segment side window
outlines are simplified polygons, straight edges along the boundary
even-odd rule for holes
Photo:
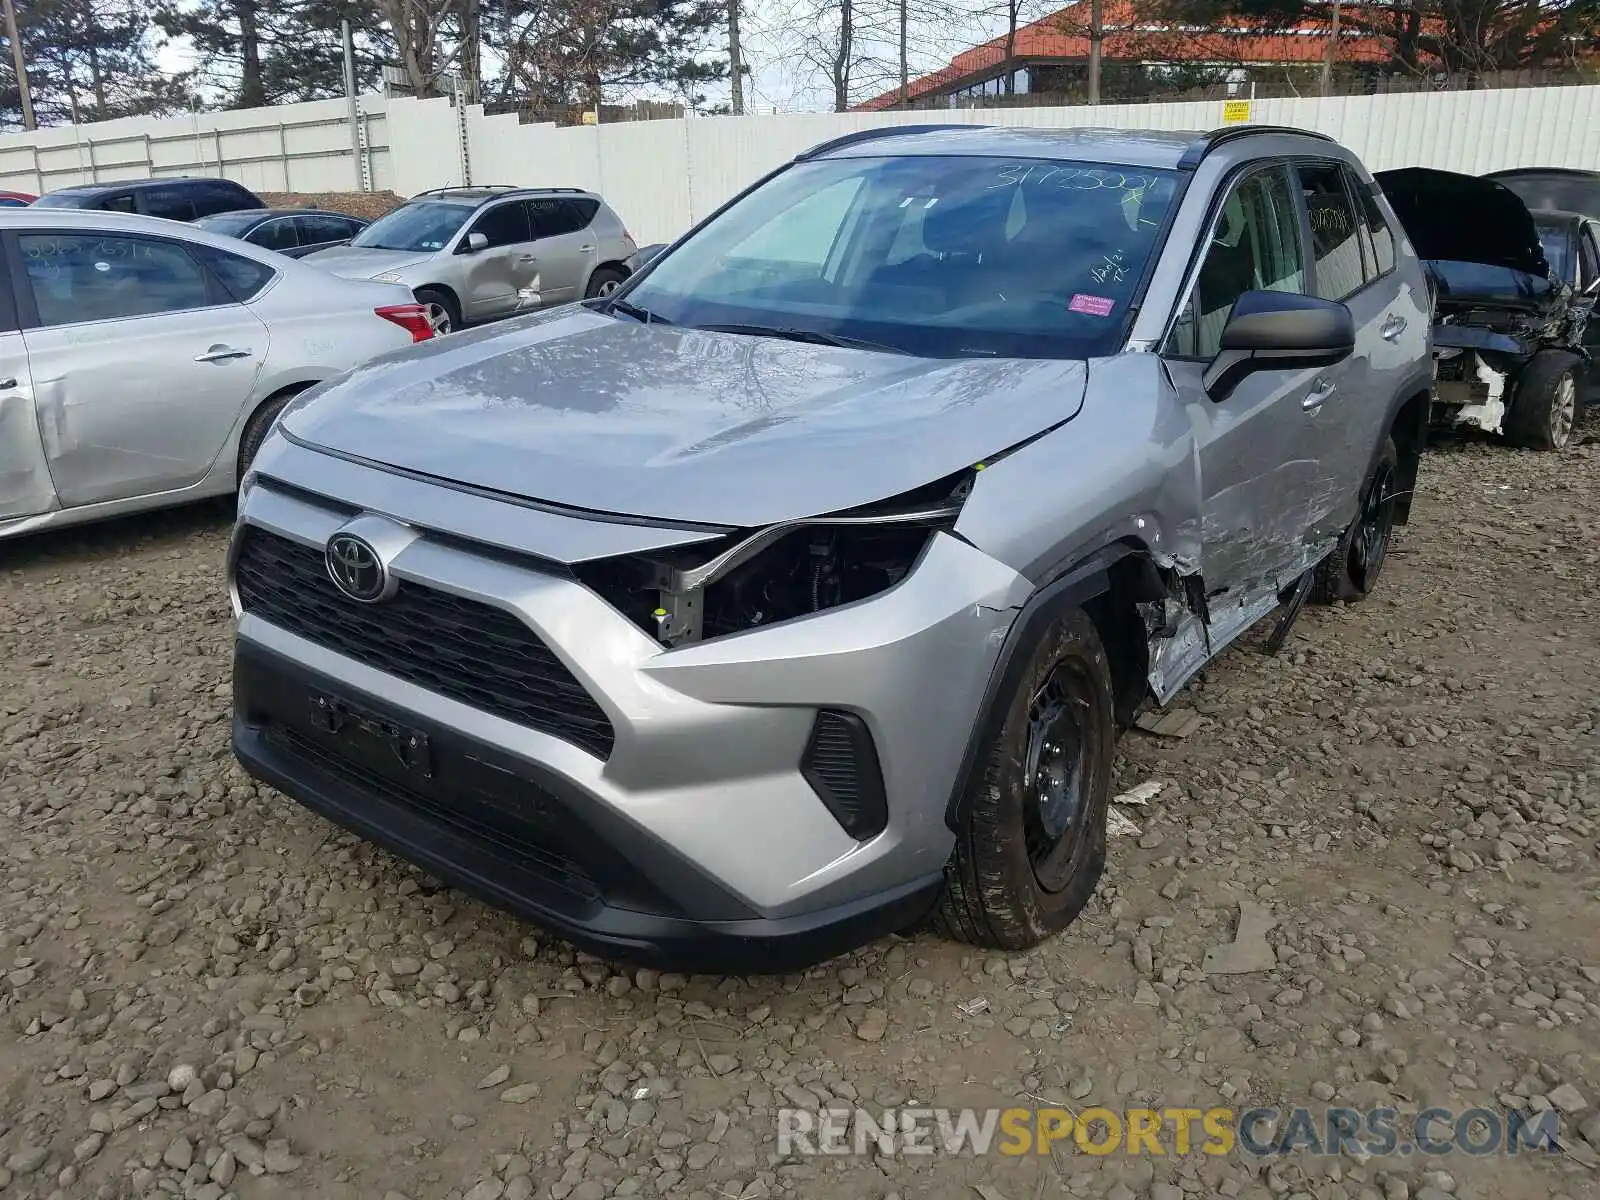
[[[300,245],[312,245],[341,240],[352,237],[357,230],[353,222],[341,217],[319,214],[308,214],[292,218],[299,229]]]
[[[1298,215],[1284,168],[1275,168],[1251,175],[1236,185],[1221,207],[1194,286],[1170,334],[1163,352],[1172,357],[1208,361],[1218,353],[1222,333],[1237,299],[1248,290],[1304,292],[1304,257]]]
[[[534,237],[541,238],[576,232],[583,228],[586,222],[581,221],[578,212],[569,201],[557,198],[526,200]]]
[[[1358,223],[1345,187],[1343,173],[1338,164],[1323,164],[1301,164],[1297,169],[1308,212],[1315,269],[1316,294],[1324,299],[1342,300],[1364,286],[1365,280]]]
[[[195,219],[199,214],[193,199],[183,188],[152,188],[146,190],[143,197],[146,213],[151,216],[187,222]]]
[[[471,232],[482,233],[488,240],[488,248],[502,247],[530,241],[529,226],[526,212],[521,204],[513,202],[502,204],[482,214],[471,228]]]
[[[820,271],[831,253],[836,240],[851,210],[862,183],[861,177],[853,176],[838,181],[806,196],[750,234],[727,252],[730,260],[757,260],[813,267]]]
[[[1376,269],[1379,276],[1388,274],[1397,264],[1394,234],[1372,192],[1372,187],[1355,180],[1355,193],[1360,199],[1374,254]]]
[[[127,192],[108,195],[101,202],[99,206],[102,210],[132,214],[136,214],[138,210],[135,198],[132,194]]]
[[[282,250],[294,247],[300,244],[297,238],[294,218],[279,218],[266,221],[252,229],[245,240],[255,245],[274,250]]]
[[[195,245],[191,247],[221,283],[228,296],[241,303],[253,299],[277,273],[266,265],[247,258],[211,247]]]
[[[50,326],[130,318],[203,307],[212,303],[203,267],[180,244],[141,237],[25,233],[18,236],[18,247],[40,324]]]
[[[1579,243],[1581,275],[1578,285],[1580,289],[1587,289],[1593,286],[1600,277],[1600,251],[1597,251],[1593,226],[1586,225],[1581,230]]]

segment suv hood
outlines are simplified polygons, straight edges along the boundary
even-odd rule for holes
[[[1374,177],[1401,223],[1418,256],[1424,260],[1470,262],[1516,270],[1542,278],[1549,274],[1535,223],[1524,201],[1507,187],[1491,179],[1425,168],[1407,168],[1378,172]]]
[[[1082,404],[1087,369],[1083,362],[979,359],[936,360],[635,322],[575,307],[449,336],[370,363],[286,413],[281,429],[295,441],[387,466],[563,506],[665,521],[750,527],[834,512],[887,499],[960,471],[1074,416]]]
[[[313,264],[332,273],[351,279],[371,279],[378,275],[412,266],[433,256],[412,251],[400,251],[338,246],[303,256],[301,261]]]

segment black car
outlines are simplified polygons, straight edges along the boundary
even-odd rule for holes
[[[244,209],[262,209],[266,207],[261,199],[244,187],[229,180],[209,178],[171,178],[91,184],[66,188],[44,195],[34,202],[34,207],[53,207],[130,213],[189,222],[211,214]]]
[[[210,232],[232,237],[297,258],[347,242],[367,226],[368,222],[336,212],[310,209],[272,209],[268,208],[220,213],[200,218],[193,224]]]
[[[1566,168],[1531,167],[1510,169],[1486,174],[1483,178],[1492,179],[1514,192],[1530,210],[1552,210],[1579,213],[1591,218],[1600,219],[1600,172]]]
[[[1424,168],[1405,168],[1377,173],[1375,177],[1427,270],[1434,310],[1433,343],[1436,365],[1432,415],[1439,424],[1472,426],[1531,449],[1562,449],[1571,438],[1579,407],[1579,395],[1590,374],[1588,321],[1594,296],[1586,293],[1582,266],[1586,222],[1580,219],[1568,257],[1579,265],[1551,262],[1545,230],[1519,195],[1497,180]]]

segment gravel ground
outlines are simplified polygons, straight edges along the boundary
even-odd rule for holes
[[[0,547],[0,645],[10,664],[0,708],[0,1195],[374,1198],[822,1197],[1242,1197],[1520,1200],[1600,1195],[1600,792],[1589,772],[1600,759],[1599,447],[1547,457],[1465,442],[1429,454],[1414,524],[1400,537],[1378,597],[1360,607],[1308,611],[1281,658],[1235,648],[1182,698],[1202,719],[1183,740],[1133,733],[1123,742],[1119,788],[1158,778],[1172,785],[1134,817],[1142,831],[1116,839],[1100,894],[1066,937],[1010,961],[926,936],[890,940],[794,979],[705,978],[612,969],[446,888],[245,779],[228,754],[230,617],[221,586],[227,506],[195,509]],[[1269,1166],[1236,1155],[776,1158],[775,1107],[833,1102],[867,1105],[1358,1105],[1559,1108],[1562,1151],[1481,1158],[1288,1157]],[[1270,916],[1271,969],[1208,973],[1206,951],[1233,939],[1241,911]]]
[[[390,190],[370,193],[348,192],[310,193],[259,193],[268,207],[292,207],[317,208],[345,214],[367,220],[375,220],[403,202],[403,198]]]

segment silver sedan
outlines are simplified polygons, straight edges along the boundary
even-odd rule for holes
[[[5,270],[0,282],[0,537],[233,492],[276,415],[288,398],[366,361],[433,336],[424,312],[403,285],[343,280],[266,250],[170,221],[108,213],[23,209],[0,213]]]

